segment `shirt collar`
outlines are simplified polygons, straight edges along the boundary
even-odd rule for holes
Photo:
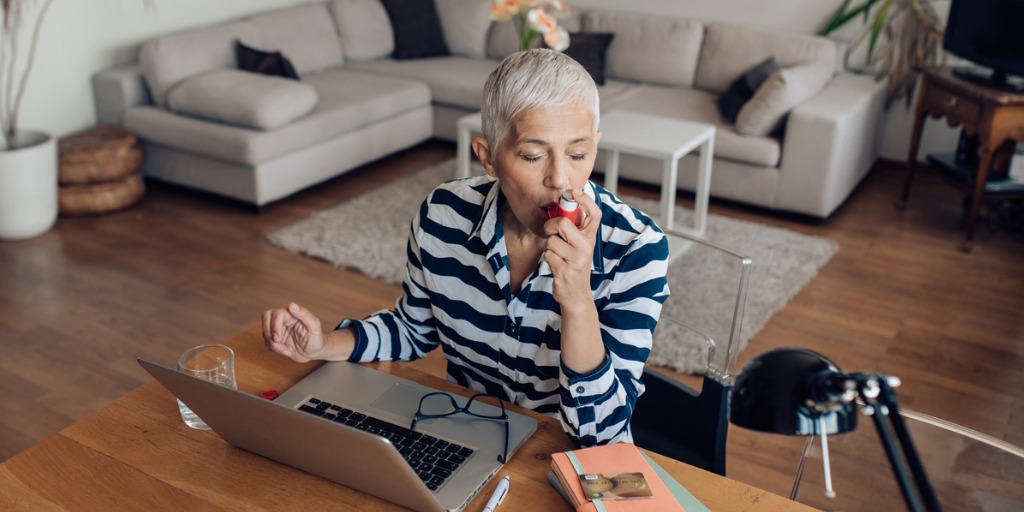
[[[486,246],[493,247],[496,241],[497,228],[499,220],[498,215],[498,205],[500,190],[496,178],[491,178],[491,185],[480,208],[481,213],[469,235],[469,239],[478,236]],[[591,269],[592,273],[604,273],[603,242],[604,221],[598,228]],[[587,185],[594,194],[592,196],[602,210],[602,220],[606,214],[611,213],[604,208],[604,203],[598,197],[605,193],[603,189],[588,181]],[[540,275],[550,275],[551,271],[547,262],[541,259],[539,270]]]

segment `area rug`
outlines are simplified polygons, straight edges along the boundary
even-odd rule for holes
[[[387,283],[400,284],[404,276],[405,249],[410,221],[425,196],[438,184],[453,177],[455,161],[451,160],[414,173],[270,234],[269,242],[291,252],[325,260],[338,267],[350,268]],[[838,249],[838,244],[830,239],[805,235],[788,230],[709,214],[705,238],[750,256],[753,261],[742,328],[737,343],[737,353],[801,288],[807,284]],[[704,343],[671,327],[676,322],[698,327],[711,322],[721,323],[722,306],[712,297],[721,290],[732,292],[736,274],[714,259],[680,257],[672,261],[667,274],[673,294],[662,311],[662,323],[656,333],[649,362],[684,373],[703,374],[707,359],[707,348]],[[623,201],[644,212],[658,212],[657,201],[621,195]],[[676,223],[687,226],[691,212],[679,206],[675,213]],[[695,285],[693,276],[700,276]]]

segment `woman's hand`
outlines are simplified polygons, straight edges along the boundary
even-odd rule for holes
[[[567,218],[555,218],[546,222],[544,227],[547,238],[546,246],[543,256],[551,268],[554,276],[553,291],[554,298],[562,307],[563,311],[576,305],[593,303],[593,298],[590,279],[597,233],[601,222],[601,211],[593,198],[579,190],[573,190],[573,196],[584,214],[584,220],[578,228]]]
[[[287,308],[266,310],[262,315],[263,335],[267,349],[290,358],[297,362],[303,363],[314,359],[318,359],[324,346],[324,336],[319,319],[308,310],[294,303],[290,303]]]

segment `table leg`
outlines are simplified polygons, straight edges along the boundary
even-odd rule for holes
[[[674,229],[674,214],[677,182],[678,160],[673,156],[669,156],[664,163],[661,198],[662,213],[661,211],[662,230],[668,230]]]
[[[983,144],[979,163],[975,178],[975,185],[972,193],[966,228],[963,241],[960,248],[964,252],[971,252],[972,248],[972,242],[983,197],[987,180],[988,171],[992,163],[995,150],[988,144]]]
[[[695,235],[701,237],[705,235],[709,203],[710,185],[712,167],[714,143],[714,137],[712,134],[701,146],[699,161],[699,170],[695,193],[694,220]]]
[[[614,195],[616,195],[619,170],[619,157],[620,155],[618,150],[608,150],[608,155],[606,161],[606,166],[604,180],[604,188]]]
[[[456,178],[458,179],[470,177],[471,141],[471,132],[469,128],[460,124],[458,127]]]
[[[897,203],[897,209],[904,210],[908,201],[911,185],[916,171],[918,155],[924,122],[926,118],[926,114],[920,110],[920,99],[919,106],[915,118],[909,150],[907,163],[908,169],[900,198]],[[925,93],[922,87],[921,96]]]

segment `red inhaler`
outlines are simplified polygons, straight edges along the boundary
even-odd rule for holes
[[[562,191],[561,196],[557,204],[548,208],[547,213],[549,219],[560,217],[568,218],[574,225],[579,226],[581,225],[583,218],[582,212],[577,201],[573,199],[571,188],[567,188]]]

